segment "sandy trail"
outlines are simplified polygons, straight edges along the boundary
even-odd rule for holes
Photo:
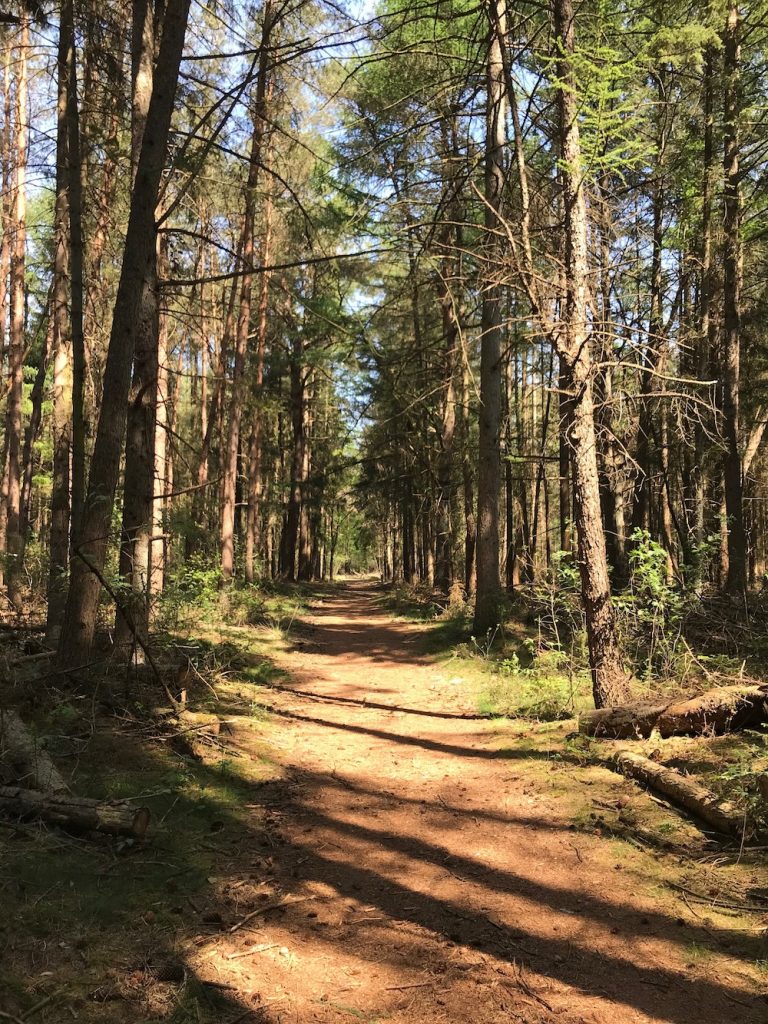
[[[491,722],[478,718],[466,692],[441,668],[418,654],[421,627],[392,619],[378,607],[376,587],[354,583],[327,593],[306,620],[311,628],[281,662],[291,676],[269,699],[279,723],[272,730],[287,777],[272,794],[279,848],[275,858],[281,890],[309,900],[264,916],[257,931],[232,935],[233,950],[252,942],[275,947],[237,961],[237,985],[261,994],[263,1021],[494,1022],[498,1021],[705,1024],[766,1021],[768,1007],[726,948],[745,939],[721,924],[676,916],[676,905],[658,895],[658,862],[641,852],[620,861],[615,843],[574,829],[555,795],[520,772],[520,758],[531,758],[531,751],[499,750],[502,740]],[[691,950],[705,947],[707,959],[692,963]],[[542,771],[569,771],[543,759]],[[755,934],[753,959],[760,959],[760,940]]]

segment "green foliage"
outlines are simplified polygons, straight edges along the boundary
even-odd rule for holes
[[[206,619],[219,613],[219,590],[221,578],[219,564],[202,554],[193,554],[175,567],[173,571],[167,576],[158,611],[163,626],[170,631],[177,629],[191,617]]]
[[[630,579],[628,589],[615,600],[622,642],[634,664],[645,678],[672,675],[678,665],[685,612],[691,599],[687,597],[672,576],[667,551],[646,532],[638,529],[630,537]]]
[[[440,616],[443,608],[435,601],[431,588],[425,585],[399,583],[393,585],[386,590],[383,602],[384,606],[395,615],[405,618],[417,620],[431,620]]]

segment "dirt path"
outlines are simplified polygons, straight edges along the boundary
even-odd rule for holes
[[[659,864],[650,854],[618,852],[620,844],[572,829],[569,815],[544,785],[533,788],[490,722],[475,717],[470,697],[418,652],[420,627],[393,620],[378,608],[374,587],[355,583],[326,595],[307,620],[312,628],[283,662],[291,679],[274,692],[271,703],[280,723],[271,732],[287,778],[272,794],[279,891],[297,903],[261,914],[218,946],[219,979],[258,996],[262,1021],[473,1022],[662,1022],[712,1024],[766,1021],[768,1006],[727,948],[748,942],[752,960],[760,960],[765,941],[694,913],[676,918],[676,904],[659,894]],[[254,954],[232,956],[255,946]]]

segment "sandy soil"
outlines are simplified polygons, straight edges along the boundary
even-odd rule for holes
[[[547,785],[533,785],[491,722],[478,718],[470,696],[444,670],[419,654],[420,626],[395,620],[380,610],[372,584],[351,584],[326,594],[307,620],[310,627],[281,661],[291,678],[271,692],[270,703],[278,722],[269,733],[286,778],[259,794],[270,805],[269,827],[251,852],[274,873],[256,913],[239,928],[200,945],[196,972],[239,994],[244,1020],[270,1022],[348,1021],[435,1022],[548,1022],[716,1024],[768,1021],[767,999],[728,948],[736,946],[753,961],[767,958],[765,938],[694,911],[678,916],[678,905],[659,891],[659,863],[649,854],[618,855],[616,842],[573,829],[570,812]],[[238,920],[253,912],[247,903]]]

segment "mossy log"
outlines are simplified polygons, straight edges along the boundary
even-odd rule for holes
[[[145,835],[150,821],[150,812],[146,808],[134,806],[125,802],[110,803],[88,798],[77,797],[64,793],[46,793],[14,786],[0,786],[0,810],[4,815],[20,818],[39,818],[47,822],[70,829],[94,831],[140,838]]]
[[[658,719],[667,707],[666,703],[641,702],[641,703],[604,708],[584,713],[579,718],[579,732],[586,735],[603,738],[620,739],[649,737],[655,727]]]
[[[579,719],[579,732],[586,735],[611,739],[646,738],[656,729],[663,738],[678,735],[718,735],[768,721],[768,686],[739,685],[715,688],[691,699],[662,702],[644,702],[605,708],[582,714]]]
[[[686,735],[721,734],[768,721],[768,686],[737,686],[717,687],[691,699],[678,701],[668,706],[659,717],[656,725],[661,736]]]
[[[623,750],[615,754],[614,761],[622,773],[642,782],[652,789],[668,797],[671,801],[721,833],[736,836],[742,834],[744,822],[743,816],[732,804],[722,801],[711,791],[672,768],[667,767],[631,751]]]

